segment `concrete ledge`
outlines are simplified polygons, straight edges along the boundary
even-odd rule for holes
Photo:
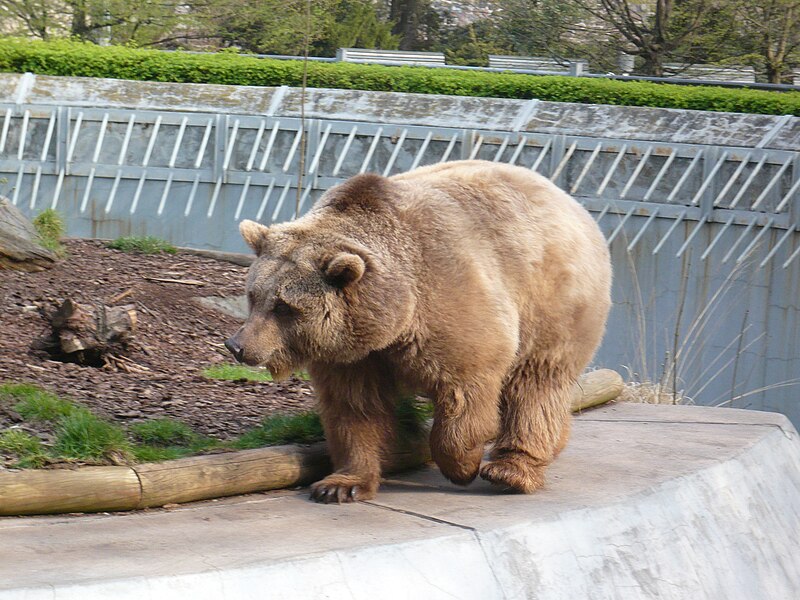
[[[0,519],[0,599],[21,598],[150,598],[478,598],[597,599],[608,598],[776,599],[800,598],[800,492],[800,441],[789,421],[778,414],[678,406],[616,405],[577,417],[573,440],[551,469],[547,488],[531,496],[499,494],[480,481],[464,489],[449,485],[431,468],[387,482],[375,502],[352,505],[316,505],[307,500],[306,492],[281,492],[139,514]]]
[[[305,117],[413,126],[459,128],[570,135],[675,143],[754,147],[794,151],[800,131],[800,117],[625,106],[597,105],[529,100],[352,90],[309,88],[304,95],[299,88],[132,81],[126,80],[0,73],[0,103],[124,109],[222,113],[299,118],[305,103]]]

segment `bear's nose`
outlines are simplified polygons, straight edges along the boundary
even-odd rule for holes
[[[232,353],[234,357],[238,362],[242,362],[243,356],[243,349],[236,340],[235,336],[226,340],[225,345],[228,350]]]

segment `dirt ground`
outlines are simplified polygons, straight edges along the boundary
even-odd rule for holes
[[[0,270],[0,382],[30,382],[67,396],[106,417],[125,424],[149,418],[170,417],[186,422],[199,432],[225,440],[257,425],[266,414],[293,413],[313,408],[314,399],[310,384],[296,379],[280,383],[211,381],[201,376],[202,368],[231,360],[222,342],[240,326],[236,319],[197,304],[192,298],[200,296],[229,296],[242,295],[246,268],[184,253],[148,256],[107,249],[101,241],[75,240],[66,242],[68,257],[50,270],[30,274]],[[138,314],[136,338],[127,357],[147,371],[131,373],[53,361],[30,350],[32,341],[50,331],[41,311],[50,311],[68,297],[79,302],[112,304],[109,300],[130,290],[128,294],[112,305],[134,304]],[[19,416],[0,406],[0,430],[13,424]],[[204,286],[151,281],[155,278],[202,281]]]

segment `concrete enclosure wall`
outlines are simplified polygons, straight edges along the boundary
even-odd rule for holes
[[[139,82],[0,74],[0,191],[30,215],[52,206],[65,216],[71,236],[114,238],[120,235],[156,235],[180,245],[245,252],[235,224],[246,217],[268,223],[288,220],[308,209],[322,192],[351,175],[365,171],[392,174],[425,164],[464,158],[478,158],[518,164],[543,173],[580,200],[595,217],[607,237],[615,265],[614,308],[596,363],[676,386],[699,403],[777,410],[800,423],[795,387],[800,383],[800,152],[800,118],[495,99],[313,89],[259,88]]]

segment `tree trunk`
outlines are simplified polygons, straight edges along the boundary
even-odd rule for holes
[[[392,0],[390,11],[390,19],[396,23],[392,31],[393,34],[402,36],[399,45],[399,49],[404,50],[412,50],[416,49],[418,44],[417,33],[417,16],[418,4],[417,0]]]
[[[40,271],[53,266],[57,258],[56,254],[40,245],[36,230],[31,223],[7,198],[0,196],[0,270],[13,270],[31,272]]]
[[[72,36],[85,41],[89,39],[90,28],[87,23],[87,17],[86,6],[84,0],[78,0],[72,3],[73,15],[72,13],[71,32]]]
[[[782,76],[783,66],[782,62],[767,60],[766,63],[766,71],[768,82],[778,84],[782,83]]]
[[[127,371],[126,366],[133,364],[120,358],[126,353],[128,344],[134,336],[137,319],[134,305],[110,307],[100,304],[94,306],[83,304],[67,299],[58,309],[49,316],[51,330],[50,334],[35,341],[33,346],[34,350],[44,350],[58,360],[94,366],[102,366],[110,364]]]
[[[657,51],[649,49],[641,54],[644,60],[644,62],[641,70],[641,74],[646,76],[663,77],[664,73],[663,66],[663,55]]]

